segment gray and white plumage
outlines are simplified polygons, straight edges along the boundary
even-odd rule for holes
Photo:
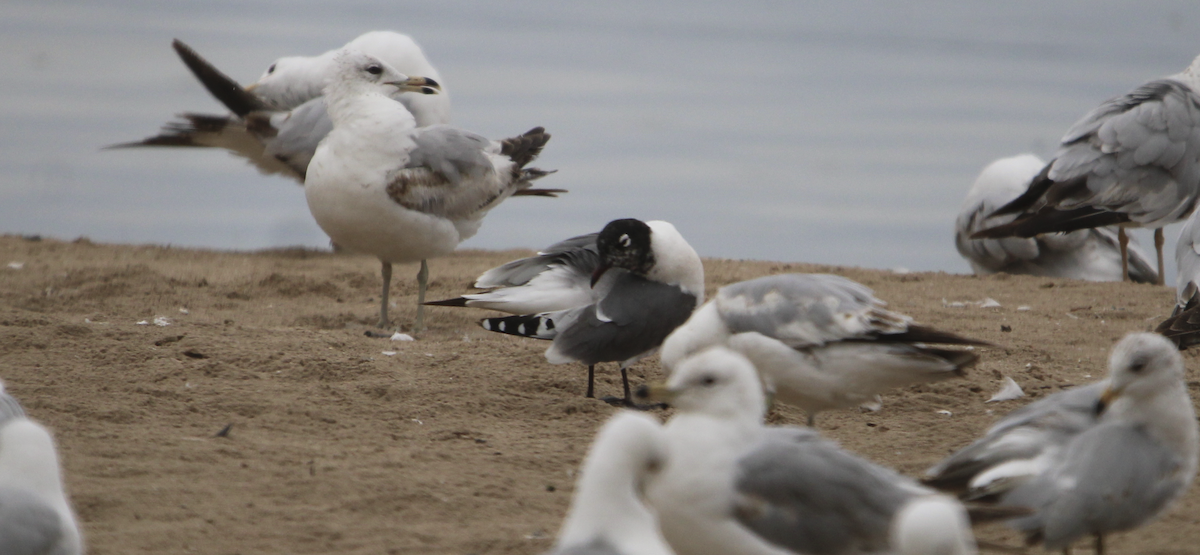
[[[1018,236],[1022,237],[1116,224],[1156,229],[1156,239],[1161,239],[1161,228],[1190,216],[1200,193],[1200,56],[1182,73],[1147,83],[1122,96],[1109,99],[1073,125],[1064,136],[1055,158],[1032,180],[1026,192],[995,214],[1018,214],[1014,221],[976,232],[973,238]],[[1157,243],[1160,275],[1162,265],[1161,241]]]
[[[335,127],[320,143],[308,168],[304,189],[309,207],[320,228],[345,250],[375,255],[383,262],[384,293],[381,304],[380,326],[387,326],[387,297],[392,263],[422,262],[422,269],[418,276],[418,308],[416,328],[421,328],[427,272],[426,259],[449,254],[458,244],[476,233],[488,211],[548,173],[525,166],[537,156],[550,137],[541,127],[504,141],[493,141],[461,129],[440,125],[418,128],[411,113],[390,97],[390,89],[421,86],[376,58],[353,49],[340,52],[334,59],[340,70],[323,95]]]
[[[461,306],[481,306],[514,312],[518,308],[536,308],[544,312],[482,320],[486,330],[553,341],[545,355],[552,364],[578,362],[591,366],[601,362],[620,362],[626,394],[624,401],[630,400],[626,368],[657,350],[664,338],[686,320],[704,299],[704,268],[696,252],[670,223],[662,221],[643,222],[633,219],[611,221],[598,235],[573,238],[550,248],[547,254],[511,263],[483,274],[480,283],[517,283],[513,286],[442,303]],[[576,302],[568,308],[558,308]]]
[[[973,345],[986,343],[913,323],[911,317],[888,310],[869,288],[840,276],[817,274],[780,274],[740,282],[721,288],[714,299],[698,310],[662,344],[662,365],[669,374],[685,358],[712,345],[724,345],[741,353],[755,364],[766,388],[774,394],[776,400],[801,407],[809,413],[811,424],[819,411],[855,406],[873,400],[876,395],[895,387],[956,377],[978,360],[977,355],[966,351],[928,347],[930,343]]]
[[[644,486],[666,462],[667,450],[661,424],[647,415],[624,411],[610,418],[596,435],[582,468],[570,506],[554,547],[546,555],[668,555],[672,553],[658,529],[657,520],[643,502]]]
[[[1175,306],[1171,315],[1158,326],[1155,331],[1167,337],[1174,342],[1182,349],[1200,343],[1200,226],[1197,222],[1199,212],[1194,212],[1181,229],[1176,246],[1175,258],[1177,267],[1176,282],[1177,297]]]
[[[302,183],[309,163],[319,143],[333,127],[323,97],[323,91],[335,74],[334,57],[340,48],[315,56],[291,56],[275,60],[258,80],[243,90],[237,82],[223,75],[191,49],[178,40],[173,47],[206,87],[235,88],[248,98],[257,99],[261,104],[230,103],[225,95],[217,96],[234,113],[230,115],[183,113],[180,120],[167,124],[159,135],[137,142],[116,146],[177,146],[222,148],[248,161],[264,174],[277,174],[293,178]],[[390,31],[372,31],[359,36],[343,47],[356,49],[387,62],[403,74],[431,78],[441,85],[440,94],[432,95],[409,91],[398,91],[390,95],[412,113],[418,127],[450,123],[450,101],[439,73],[428,61],[419,45],[410,36]]]
[[[647,398],[668,401],[677,411],[664,427],[669,448],[666,465],[647,487],[647,498],[659,517],[660,528],[671,547],[680,555],[753,554],[841,555],[898,552],[893,538],[905,538],[917,550],[933,545],[954,545],[953,554],[975,553],[975,546],[962,505],[898,474],[846,452],[811,429],[763,426],[765,398],[753,366],[742,355],[720,346],[700,352],[680,364],[665,385],[647,388]],[[934,499],[952,508],[948,511],[918,511],[899,518],[912,504]],[[914,543],[911,527],[939,535]]]
[[[1016,215],[988,216],[1024,192],[1032,179],[1047,165],[1032,153],[995,160],[983,169],[968,193],[960,209],[955,226],[955,244],[960,255],[968,261],[976,275],[986,275],[1000,272],[1099,281],[1118,281],[1122,280],[1121,257],[1117,232],[1108,226],[1062,233],[1051,233],[1028,237],[1014,237],[971,239],[971,234],[984,228],[1011,222]],[[1130,276],[1134,282],[1155,283],[1157,275],[1150,262],[1135,244],[1130,242]]]
[[[1047,446],[1037,465],[1030,465],[1025,473],[1011,472],[1007,481],[988,480],[986,494],[1004,505],[1029,507],[1035,511],[1032,515],[1015,519],[1009,524],[1025,533],[1030,543],[1042,543],[1048,549],[1064,549],[1083,536],[1102,536],[1140,526],[1157,516],[1185,492],[1194,477],[1200,457],[1200,431],[1184,379],[1184,363],[1176,347],[1160,335],[1148,333],[1129,334],[1115,346],[1110,357],[1110,376],[1100,383],[1076,390],[1072,404],[1082,405],[1091,400],[1097,388],[1103,389],[1093,405],[1098,416],[1092,424],[1075,408],[1071,426],[1085,425],[1082,430],[1064,435],[1044,437],[1043,442],[1061,442],[1061,447]],[[1015,427],[1006,433],[1014,438],[1021,428]],[[978,477],[995,467],[981,467]],[[1041,409],[1050,407],[1049,398],[1043,400]]]
[[[7,555],[80,555],[83,551],[82,538],[72,510],[64,492],[55,444],[49,432],[43,427],[27,418],[17,402],[0,388],[0,553]]]

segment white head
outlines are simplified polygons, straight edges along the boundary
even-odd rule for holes
[[[900,555],[973,555],[978,553],[976,543],[972,533],[968,516],[962,505],[952,498],[942,495],[929,495],[915,498],[900,509],[892,522],[890,536],[892,551]]]
[[[746,420],[759,422],[765,413],[766,407],[762,385],[754,366],[741,354],[722,346],[717,346],[702,351],[686,359],[676,366],[666,384],[639,389],[639,396],[667,402],[683,413],[698,413],[728,419]]]
[[[997,159],[986,166],[977,177],[965,199],[959,213],[972,208],[984,199],[989,200],[996,205],[984,207],[989,213],[1023,193],[1028,187],[1030,182],[1045,166],[1045,161],[1032,154],[1022,154],[1015,156]]]
[[[288,110],[296,108],[301,104],[319,96],[332,77],[332,56],[310,57],[298,56],[280,58],[271,63],[257,81],[246,88],[265,101],[281,109]]]
[[[626,539],[640,546],[647,553],[669,553],[658,533],[656,520],[641,500],[645,484],[665,463],[668,452],[662,426],[650,416],[623,410],[613,416],[597,433],[582,469],[571,505],[558,538],[558,547],[563,548],[588,544],[602,538],[608,543],[619,547]]]
[[[648,277],[667,283],[678,284],[687,292],[697,296],[697,306],[703,303],[705,295],[703,265],[697,253],[672,224],[665,221],[655,220],[646,222],[652,231],[651,238],[651,246],[658,261]]]
[[[339,51],[333,58],[334,67],[333,78],[325,90],[325,95],[331,95],[335,92],[347,89],[356,90],[374,90],[386,96],[397,90],[408,92],[419,92],[423,94],[436,94],[440,86],[435,80],[424,77],[410,77],[399,72],[386,63],[374,57],[352,48],[347,48]]]
[[[1118,398],[1124,398],[1136,404],[1151,402],[1162,392],[1170,389],[1183,387],[1185,365],[1177,347],[1163,336],[1155,333],[1131,333],[1117,343],[1110,356],[1110,386],[1103,392],[1098,410],[1103,410]]]

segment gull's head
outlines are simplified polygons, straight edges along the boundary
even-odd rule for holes
[[[414,92],[422,94],[437,94],[441,87],[434,79],[423,77],[410,77],[399,72],[385,62],[355,49],[344,49],[334,56],[334,82],[354,83],[377,88],[384,94],[390,94],[397,89],[402,92]]]
[[[760,420],[765,412],[765,400],[760,379],[752,363],[740,354],[727,348],[718,346],[707,349],[685,360],[677,366],[666,383],[639,388],[638,397],[668,403],[684,413],[702,413],[724,418]]]
[[[1111,353],[1109,363],[1110,367],[1109,386],[1105,389],[1097,406],[1097,413],[1102,412],[1118,398],[1127,398],[1134,402],[1152,399],[1164,389],[1182,384],[1185,367],[1183,359],[1177,347],[1163,336],[1155,333],[1131,333],[1118,342]]]
[[[652,270],[655,264],[655,259],[651,244],[651,228],[644,222],[632,218],[616,220],[608,223],[597,236],[597,248],[602,262],[592,275],[593,286],[607,270],[613,267],[622,268],[632,273],[644,276]]]
[[[323,64],[319,64],[317,58],[297,56],[279,58],[274,61],[255,82],[245,88],[266,101],[284,109],[290,109],[320,95],[330,78],[328,60]]]

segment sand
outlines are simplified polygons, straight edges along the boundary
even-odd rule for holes
[[[306,553],[538,553],[550,547],[573,490],[573,476],[597,427],[616,409],[583,397],[587,372],[579,365],[552,366],[543,359],[544,342],[484,332],[475,322],[489,312],[473,309],[429,308],[429,330],[412,343],[366,337],[376,317],[380,281],[377,260],[301,249],[238,253],[2,236],[0,240],[0,376],[32,417],[55,429],[69,489],[92,554],[189,553],[211,554]],[[1036,397],[1103,377],[1110,346],[1127,332],[1149,330],[1171,311],[1171,288],[1003,275],[990,277],[725,260],[705,260],[709,292],[734,281],[779,272],[832,272],[867,284],[894,309],[934,326],[993,342],[1000,347],[981,349],[982,361],[965,379],[909,388],[886,396],[881,412],[837,411],[822,413],[818,426],[849,449],[912,476],[983,432],[996,418]],[[1183,500],[1150,526],[1110,537],[1109,553],[1194,554],[1200,534],[1200,489],[1194,487]],[[529,252],[465,252],[431,262],[431,300],[459,295],[483,270]],[[406,325],[414,316],[416,266],[396,267],[393,318]],[[985,404],[1009,375],[1030,395],[1022,400]],[[619,394],[620,382],[612,364],[598,369],[597,395]],[[1018,546],[1020,537],[997,525],[978,530],[984,540]],[[641,362],[630,375],[635,383],[661,377],[656,358]],[[802,424],[804,413],[783,407],[770,417],[775,423]],[[1190,391],[1196,398],[1198,361],[1188,353]],[[986,297],[1000,302],[998,309],[977,306]]]

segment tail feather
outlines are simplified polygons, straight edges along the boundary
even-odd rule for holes
[[[501,154],[508,156],[515,164],[517,168],[522,168],[538,156],[545,145],[551,137],[542,127],[536,127],[519,136],[501,140]]]
[[[513,335],[543,339],[553,339],[557,334],[555,323],[552,317],[546,314],[536,314],[532,315],[521,315],[481,319],[480,324],[485,330]]]
[[[1018,237],[1030,238],[1043,233],[1064,232],[1114,225],[1129,222],[1130,218],[1127,214],[1091,207],[1082,207],[1070,210],[1059,210],[1052,208],[1046,208],[1034,213],[1017,219],[1009,223],[977,231],[970,236],[971,239]]]
[[[104,146],[105,150],[110,149],[153,146],[211,147],[212,145],[196,140],[198,134],[219,134],[232,123],[230,116],[224,116],[190,113],[183,113],[178,115],[187,122],[172,122],[165,125],[159,134],[142,140]]]
[[[536,196],[557,198],[558,194],[570,192],[565,189],[547,189],[541,188],[535,189],[531,188],[529,189],[524,189],[514,192],[512,196]],[[544,175],[552,172],[540,172]],[[542,176],[538,176],[531,179],[535,179]]]
[[[192,49],[181,41],[175,39],[172,44],[178,55],[197,78],[212,95],[239,117],[244,116],[253,111],[271,109],[268,105],[252,93],[246,90],[234,80],[221,72]]]
[[[464,297],[459,297],[455,298],[435,301],[429,301],[422,304],[432,306],[459,307],[466,307],[468,299]]]
[[[875,341],[888,342],[945,344],[958,345],[994,346],[996,345],[985,341],[967,337],[929,327],[918,325],[909,325],[905,331],[898,333],[880,334],[871,338]]]
[[[1048,173],[1056,160],[1051,160],[1030,182],[1026,191],[1011,201],[992,212],[988,217],[1025,212],[1035,204],[1055,182],[1048,178]]]

